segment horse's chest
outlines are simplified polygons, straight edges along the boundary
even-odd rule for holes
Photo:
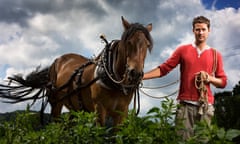
[[[98,84],[94,84],[92,87],[92,97],[94,101],[100,102],[107,107],[111,109],[115,109],[121,105],[127,103],[131,100],[131,96],[129,95],[124,95],[121,91],[111,90],[104,88],[100,85]]]
[[[119,86],[120,88],[119,84],[114,83],[109,77],[103,66],[97,66],[95,70],[95,77],[99,77],[99,79],[96,83],[107,89],[112,90],[120,90]]]

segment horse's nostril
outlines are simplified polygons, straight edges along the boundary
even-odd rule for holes
[[[134,69],[130,70],[128,74],[129,76],[129,80],[132,81],[136,81],[136,82],[140,80],[142,78],[143,74],[143,72],[139,72]]]
[[[133,69],[129,71],[129,75],[132,77],[134,77],[136,73],[137,72]]]
[[[135,69],[133,69],[129,71],[129,76],[133,78],[137,76],[137,73]]]

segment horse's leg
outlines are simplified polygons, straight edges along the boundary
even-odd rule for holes
[[[115,112],[114,113],[112,117],[113,121],[113,125],[116,126],[122,123],[125,118],[127,117],[128,113],[128,107],[124,107],[126,108],[121,108],[122,110],[119,110]],[[121,111],[121,113],[119,112]]]
[[[98,124],[99,122],[101,126],[105,126],[106,118],[106,111],[103,106],[103,105],[99,103],[94,105],[95,111],[97,113],[98,117]]]
[[[75,111],[79,111],[83,110],[83,106],[81,98],[81,96],[77,94],[76,95],[72,95],[68,98],[65,98],[65,100],[63,102],[67,109],[71,111],[71,110]],[[71,114],[69,118],[71,121],[75,116]]]
[[[51,115],[53,119],[53,121],[58,121],[59,116],[60,117],[63,105],[62,103],[50,103],[51,105]]]

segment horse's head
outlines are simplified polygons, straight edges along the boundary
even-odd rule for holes
[[[116,62],[116,64],[123,70],[118,70],[125,74],[125,83],[128,84],[135,84],[140,82],[143,76],[143,71],[145,58],[147,53],[147,50],[151,51],[153,44],[151,36],[149,32],[152,30],[152,24],[149,24],[145,27],[139,23],[135,23],[131,24],[126,20],[122,17],[122,23],[124,28],[124,32],[122,35],[118,52],[118,58]]]

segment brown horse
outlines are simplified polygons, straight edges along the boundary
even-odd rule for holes
[[[102,52],[95,59],[89,59],[77,54],[66,54],[56,59],[51,66],[42,70],[37,69],[37,70],[29,74],[25,79],[20,76],[9,77],[10,82],[14,82],[18,84],[18,86],[6,85],[1,85],[0,92],[0,97],[11,99],[13,103],[33,99],[35,101],[40,98],[49,98],[45,101],[50,103],[51,107],[51,115],[55,118],[60,116],[63,105],[64,105],[71,110],[84,110],[90,112],[97,112],[100,124],[105,125],[106,117],[111,117],[114,125],[120,124],[127,115],[128,111],[128,107],[137,88],[142,79],[145,58],[148,50],[151,51],[152,47],[152,39],[149,32],[153,29],[151,23],[145,27],[138,23],[131,24],[122,17],[122,22],[124,29],[121,40],[115,40],[110,43],[103,37],[101,38],[106,42],[106,46]],[[36,93],[29,96],[35,89],[39,89]]]

